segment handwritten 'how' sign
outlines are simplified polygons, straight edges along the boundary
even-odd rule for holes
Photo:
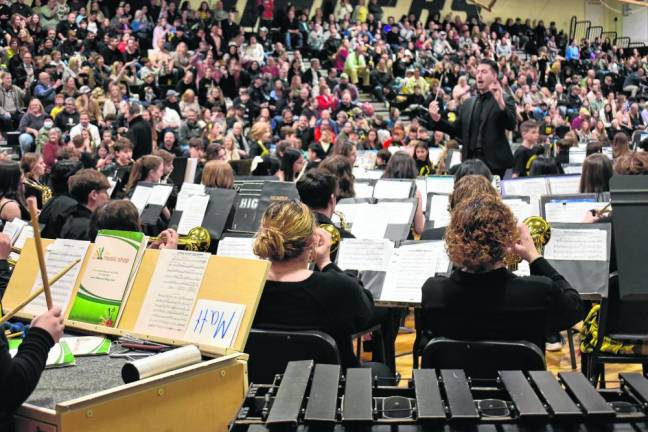
[[[238,332],[245,309],[245,305],[225,302],[201,299],[196,303],[191,321],[189,323],[185,337],[185,339],[201,344],[212,345],[223,347],[230,347],[235,339]]]

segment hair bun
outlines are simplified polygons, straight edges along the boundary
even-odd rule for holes
[[[285,255],[285,246],[284,248],[285,237],[281,231],[275,228],[265,226],[260,228],[256,237],[253,248],[254,253],[261,258],[273,260],[282,260]]]

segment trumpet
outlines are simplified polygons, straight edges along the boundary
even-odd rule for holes
[[[194,251],[199,251],[204,252],[208,251],[211,245],[211,236],[208,230],[201,226],[190,229],[187,235],[179,237],[178,246],[183,246],[185,250]],[[150,242],[160,241],[160,236],[153,236],[147,240]]]
[[[43,205],[47,203],[52,197],[52,190],[46,185],[37,182],[25,176],[24,184],[29,186],[37,190],[41,193],[41,198]]]
[[[551,226],[546,220],[538,216],[532,216],[525,219],[523,222],[529,229],[533,241],[537,251],[541,254],[543,253],[544,247],[549,241],[551,237]],[[507,266],[510,271],[515,271],[518,269],[519,263],[523,260],[518,256],[512,256],[507,261]]]

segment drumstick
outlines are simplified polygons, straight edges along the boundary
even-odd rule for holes
[[[299,181],[305,172],[308,165],[309,164],[305,163],[304,164],[296,180],[297,181]]]
[[[4,324],[4,323],[10,319],[23,308],[41,294],[43,293],[45,287],[42,287],[33,293],[26,299],[12,310],[5,315],[0,319],[0,325]],[[48,281],[48,286],[52,286],[77,264],[82,260],[79,259],[75,259],[56,275],[52,279]]]
[[[28,209],[30,214],[32,227],[34,234],[34,238],[39,265],[48,311],[53,307],[53,302],[47,276],[47,272],[39,224],[38,225],[37,206],[36,200],[33,196],[27,199]]]

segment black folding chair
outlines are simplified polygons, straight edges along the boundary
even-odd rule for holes
[[[248,338],[245,350],[250,356],[248,363],[249,382],[260,383],[271,383],[275,375],[284,371],[289,361],[304,360],[312,360],[316,363],[340,364],[340,356],[336,342],[330,335],[320,331],[309,331],[303,330],[297,331],[252,329]]]
[[[444,338],[436,338],[429,341],[423,351],[421,364],[421,368],[448,369],[463,369],[470,378],[477,379],[496,379],[499,371],[504,370],[546,370],[544,355],[541,350],[532,343],[524,341],[463,341]]]

